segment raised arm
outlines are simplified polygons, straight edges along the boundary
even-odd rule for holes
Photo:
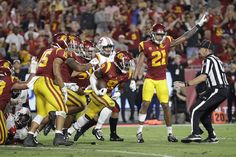
[[[198,30],[198,29],[202,27],[204,23],[208,20],[207,15],[208,17],[208,12],[206,12],[201,18],[197,24],[190,30],[186,32],[181,36],[173,41],[170,46],[171,47],[177,46],[178,45],[182,43],[188,39],[195,34]]]

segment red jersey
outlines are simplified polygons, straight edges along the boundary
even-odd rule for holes
[[[41,76],[49,77],[50,78],[54,80],[53,67],[53,63],[54,59],[59,58],[63,59],[61,60],[66,60],[68,58],[68,54],[64,49],[58,48],[52,48],[45,50],[39,61],[38,67],[36,75]]]
[[[91,68],[89,71],[85,72],[78,72],[77,75],[71,78],[71,82],[77,83],[77,84],[80,88],[82,88],[80,87],[85,88],[90,85],[90,80],[89,80],[91,73],[92,75],[93,70]],[[87,64],[89,61],[79,56],[76,56],[76,60],[80,63],[83,64]]]
[[[100,70],[102,75],[102,79],[105,81],[107,86],[108,92],[111,92],[117,85],[121,83],[129,80],[130,78],[131,80],[132,72],[133,71],[129,71],[129,72],[125,74],[120,71],[118,67],[113,63],[115,62],[106,62],[101,65]]]
[[[69,64],[63,63],[61,66],[61,73],[63,81],[67,83],[72,82],[70,81],[71,79],[71,75],[73,71],[73,69],[72,69],[67,65]],[[76,56],[75,52],[69,52],[69,57],[76,59],[77,56]]]
[[[0,77],[0,110],[4,111],[6,106],[10,100],[11,98],[12,87],[17,81],[16,77],[11,76],[7,75],[7,76]]]
[[[139,44],[139,51],[144,53],[144,54],[147,59],[147,73],[145,77],[146,78],[150,78],[154,80],[162,80],[166,79],[166,71],[168,60],[168,52],[170,48],[171,43],[173,40],[173,38],[169,36],[167,36],[164,41],[163,44],[158,45],[152,41],[151,40],[143,41]]]

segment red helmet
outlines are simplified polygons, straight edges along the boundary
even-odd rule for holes
[[[164,40],[167,34],[165,28],[165,26],[161,24],[157,23],[158,24],[154,24],[152,27],[150,35],[151,36],[151,40],[157,44],[161,44]]]
[[[81,49],[81,45],[82,45],[81,39],[77,36],[73,35],[69,35],[67,36],[68,50],[75,51],[76,53],[80,53]]]
[[[0,60],[0,74],[3,75],[11,75],[12,73],[12,64],[7,60]]]
[[[84,40],[82,43],[82,48],[83,56],[81,56],[88,60],[91,60],[93,57],[95,53],[96,48],[95,48],[94,44],[90,41],[88,40]]]
[[[68,48],[67,39],[67,35],[64,33],[58,33],[54,35],[53,38],[53,43],[52,44],[54,47],[61,48],[65,49]]]
[[[133,58],[131,54],[129,52],[125,51],[120,51],[118,52],[117,52],[114,58],[115,63],[122,72],[123,73],[127,73],[131,67],[133,63]]]

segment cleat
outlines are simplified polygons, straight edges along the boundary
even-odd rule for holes
[[[110,134],[110,141],[124,141],[124,139],[120,137],[115,133],[116,134]]]
[[[27,134],[27,136],[24,141],[23,144],[24,147],[37,147],[37,143],[36,143],[32,134]]]
[[[178,140],[173,134],[169,134],[167,138],[169,142],[178,142]]]
[[[66,137],[62,134],[58,133],[57,134],[56,132],[55,137],[53,141],[53,145],[56,146],[62,145],[67,146],[69,146],[73,144],[75,142],[69,141],[68,141]]]
[[[200,135],[190,134],[189,136],[181,140],[182,143],[186,143],[195,142],[201,142],[201,136]]]
[[[103,133],[101,129],[95,129],[95,128],[92,130],[92,134],[98,139],[96,140],[104,141],[105,140],[103,136]]]
[[[208,136],[207,138],[202,141],[202,143],[210,143],[214,144],[219,143],[219,141],[217,137],[216,136],[214,137],[210,137]]]
[[[138,140],[138,143],[144,143],[144,140],[142,136],[142,132],[139,132],[136,136]]]
[[[74,137],[74,141],[77,141],[83,134],[83,133],[80,128],[78,131],[77,129],[75,136]]]

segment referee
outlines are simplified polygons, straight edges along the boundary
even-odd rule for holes
[[[200,48],[199,53],[202,58],[204,58],[203,64],[200,75],[192,80],[185,82],[186,83],[177,81],[173,83],[176,88],[186,87],[199,84],[200,83],[206,81],[208,87],[206,91],[198,98],[197,103],[193,107],[191,113],[191,125],[192,133],[185,138],[180,141],[184,143],[197,142],[201,142],[218,143],[218,140],[212,126],[211,117],[212,112],[227,98],[228,88],[228,84],[222,61],[217,57],[213,54],[214,48],[213,44],[208,40],[204,40],[199,47]],[[200,135],[203,133],[199,126],[200,121],[208,132],[208,136],[203,142]]]

